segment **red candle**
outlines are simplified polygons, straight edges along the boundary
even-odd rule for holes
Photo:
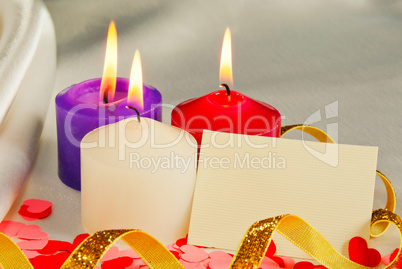
[[[196,139],[200,147],[202,136],[202,131],[205,129],[216,131],[235,133],[242,134],[267,136],[274,137],[279,137],[281,124],[281,115],[275,108],[266,103],[255,100],[235,91],[231,91],[229,85],[232,85],[231,51],[230,38],[230,31],[227,27],[223,43],[221,60],[220,75],[221,86],[225,86],[226,90],[219,90],[198,98],[191,99],[183,102],[176,106],[172,112],[171,119],[172,125],[183,129],[191,133]]]

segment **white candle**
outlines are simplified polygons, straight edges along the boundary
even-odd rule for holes
[[[178,128],[147,118],[141,118],[139,123],[137,119],[131,118],[93,130],[84,137],[81,144],[82,223],[85,230],[90,233],[105,229],[134,228],[147,232],[165,244],[171,243],[187,234],[188,230],[196,173],[197,144],[194,138],[188,133]]]

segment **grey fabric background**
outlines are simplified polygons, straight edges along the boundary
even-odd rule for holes
[[[293,1],[262,0],[244,1],[129,1],[109,1],[47,0],[46,4],[52,16],[56,31],[58,58],[56,81],[53,96],[69,85],[88,79],[101,76],[108,23],[111,18],[115,20],[119,37],[118,76],[128,77],[134,51],[138,47],[142,55],[144,82],[158,88],[163,93],[164,103],[175,105],[190,98],[204,95],[219,88],[219,60],[223,33],[228,25],[232,31],[234,89],[254,98],[274,105],[285,118],[282,125],[304,122],[317,111],[321,111],[322,120],[313,125],[325,130],[328,123],[337,123],[339,128],[338,143],[379,146],[378,169],[386,174],[393,183],[398,196],[402,200],[402,145],[400,141],[402,126],[402,114],[400,106],[402,101],[402,2],[398,0],[392,1],[359,0],[355,1],[315,0]],[[57,177],[56,140],[54,105],[52,100],[35,167],[8,218],[18,219],[17,210],[23,199],[36,197],[55,201],[54,212],[51,217],[40,224],[43,229],[51,232],[51,237],[70,240],[83,230],[80,225],[80,194],[62,184]],[[378,178],[373,208],[383,207],[385,203],[385,190]],[[338,117],[326,119],[324,107],[338,100]],[[397,235],[391,231],[385,242],[394,244],[384,248],[384,253],[397,246]],[[165,109],[163,122],[170,123],[170,111]],[[402,204],[398,202],[397,213],[402,215]]]

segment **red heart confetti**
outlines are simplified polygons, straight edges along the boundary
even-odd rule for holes
[[[43,239],[41,240],[33,240],[21,241],[17,243],[17,245],[20,249],[25,250],[39,250],[43,248],[48,242],[48,239]]]
[[[188,235],[187,234],[185,238],[178,239],[176,242],[176,245],[180,248],[182,246],[187,244]]]
[[[41,254],[54,254],[60,251],[67,251],[67,250],[72,244],[68,242],[55,240],[49,240],[45,247],[44,248],[39,250],[38,252]]]
[[[134,259],[140,259],[140,256],[132,249],[127,249],[123,250],[120,250],[120,257],[124,257],[125,256],[130,257]]]
[[[120,252],[118,248],[116,247],[110,247],[107,251],[103,256],[100,261],[101,261],[101,263],[118,258],[119,258],[120,254]]]
[[[56,255],[51,255],[47,256],[45,255],[41,255],[34,258],[30,259],[30,261],[35,269],[42,269],[57,268],[58,262],[59,262],[58,257],[54,256]]]
[[[188,262],[184,260],[180,259],[179,262],[187,269],[205,269],[207,268],[203,265],[205,264],[199,263],[194,263]]]
[[[50,215],[52,211],[52,203],[48,201],[37,199],[27,199],[29,200],[25,200],[18,213],[23,217],[28,220],[32,220],[41,219],[46,217]]]
[[[264,257],[261,263],[259,268],[264,269],[273,269],[277,268],[279,269],[280,267],[275,261],[267,257]]]
[[[208,268],[209,268],[209,264],[211,260],[210,258],[209,258],[205,260],[201,263],[204,264],[205,267]]]
[[[391,262],[391,255],[393,254],[388,254],[390,255],[387,255],[382,258],[382,262],[386,265],[390,264]]]
[[[40,218],[34,217],[31,215],[36,215],[29,212],[27,210],[28,207],[24,205],[22,205],[19,210],[18,212],[24,220],[29,221],[35,221],[39,219]]]
[[[314,269],[314,264],[311,263],[306,261],[301,261],[303,262],[299,262],[294,265],[294,269]]]
[[[38,219],[39,218],[34,218],[21,215],[22,218],[27,221],[37,221]]]
[[[134,263],[130,266],[137,266],[141,267],[146,266],[148,265],[141,259],[134,259],[133,262]]]
[[[179,252],[174,250],[170,250],[170,252],[177,258],[175,259],[180,259],[180,253]]]
[[[299,262],[294,265],[293,269],[319,269],[317,268],[321,269],[325,269],[327,268],[322,265],[315,265],[310,262],[305,261]]]
[[[280,265],[282,268],[289,269],[293,269],[295,264],[295,262],[292,258],[288,257],[280,257],[284,263],[284,266]]]
[[[66,252],[62,252],[55,254],[56,257],[58,262],[57,263],[57,267],[55,268],[59,269],[64,263],[70,255],[70,253]]]
[[[36,257],[40,255],[41,254],[36,251],[28,250],[23,250],[23,252],[28,259],[30,259]]]
[[[24,201],[23,205],[27,206],[28,208],[27,207],[28,212],[32,213],[33,214],[38,214],[42,213],[46,211],[50,208],[52,207],[52,203],[48,201],[44,200],[36,199],[29,199]]]
[[[124,268],[127,269],[139,269],[145,266],[146,266],[145,262],[144,262],[140,259],[134,259],[131,265]]]
[[[114,259],[113,259],[103,262],[101,266],[102,269],[124,269],[128,266],[129,266],[133,263],[133,259],[129,257],[119,257]]]
[[[209,254],[209,255],[211,259],[208,266],[211,269],[227,269],[229,266],[232,260],[232,258],[228,253],[221,251],[214,251],[210,253]]]
[[[21,239],[34,240],[48,239],[48,234],[42,231],[41,230],[39,226],[35,225],[28,225],[24,227],[17,233],[17,235],[16,236]]]
[[[179,249],[184,253],[181,255],[181,259],[185,260],[185,261],[194,263],[198,263],[209,258],[209,256],[207,252],[202,248],[200,248],[190,245],[184,245]]]
[[[55,240],[48,240],[48,234],[42,231],[38,225],[26,225],[22,223],[14,221],[4,221],[0,223],[0,231],[10,237],[16,237],[25,241],[16,242],[23,251],[27,257],[32,263],[35,269],[48,268],[55,268],[59,269],[72,252],[89,234],[81,234],[76,237],[72,243]],[[233,255],[222,251],[214,251],[208,254],[203,247],[187,245],[187,236],[178,240],[174,243],[166,246],[171,252],[183,265],[187,269],[226,269],[230,265]],[[120,250],[116,247],[111,247],[101,260],[102,267],[97,266],[95,267],[101,269],[109,268],[140,269],[147,265],[133,249]],[[295,263],[293,259],[289,257],[282,257],[274,256],[277,248],[272,240],[264,257],[259,269],[272,269],[276,268],[291,269],[308,269],[327,268],[321,265],[315,265],[306,261]],[[363,238],[355,237],[350,240],[349,245],[349,255],[351,260],[366,266],[373,267],[378,265],[381,261],[381,255],[377,250],[368,248],[367,243]],[[383,257],[383,263],[387,265],[397,256],[398,248],[393,253]],[[49,204],[43,205],[43,208],[35,207],[34,201],[32,211],[35,215],[46,207],[45,211],[49,209]],[[32,205],[32,201],[22,206],[22,211],[28,211],[28,205]],[[395,267],[402,268],[402,261]]]
[[[265,254],[266,257],[271,257],[275,254],[276,250],[276,246],[273,240],[272,239],[266,253]]]
[[[20,230],[24,227],[25,227],[25,224],[20,222],[12,221],[2,221],[0,224],[0,231],[10,237],[13,237],[17,235]]]
[[[395,249],[394,251],[390,256],[390,262],[392,262],[396,257],[398,253],[399,249]],[[402,268],[402,261],[400,261],[396,266],[396,268]]]
[[[276,256],[273,256],[269,257],[269,258],[275,261],[281,268],[285,268],[286,265],[284,260],[283,259],[283,258]]]
[[[370,267],[374,267],[380,264],[381,262],[381,254],[376,250],[368,247],[366,240],[360,237],[353,237],[349,242],[349,248],[348,246],[349,254],[349,258],[353,261],[359,264]]]
[[[77,236],[76,237],[73,242],[71,246],[66,250],[71,253],[72,252],[73,252],[76,247],[84,240],[90,235],[86,233],[87,234],[81,234]]]

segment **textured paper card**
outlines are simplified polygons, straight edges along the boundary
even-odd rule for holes
[[[333,144],[287,139],[240,135],[208,131],[204,131],[188,239],[190,244],[233,250],[236,250],[249,226],[255,221],[288,213],[299,216],[316,228],[329,242],[336,249],[346,255],[348,242],[354,235],[368,239],[373,200],[378,148],[374,147]],[[274,238],[279,254],[302,258],[310,257],[276,232]]]

